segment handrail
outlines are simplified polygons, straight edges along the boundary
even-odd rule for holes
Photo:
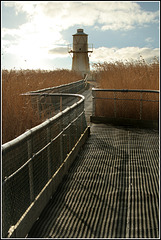
[[[53,183],[53,177],[58,175],[59,181],[66,172],[67,171],[59,172],[58,170],[62,165],[70,152],[72,152],[77,143],[86,130],[87,126],[84,109],[84,103],[85,97],[79,94],[65,93],[49,93],[47,88],[47,93],[45,93],[45,89],[39,91],[29,92],[21,95],[26,96],[33,97],[33,102],[37,96],[36,102],[39,98],[44,97],[44,101],[49,101],[45,104],[46,109],[51,107],[55,100],[57,98],[61,99],[60,104],[67,103],[67,107],[64,109],[59,109],[60,112],[46,120],[42,123],[28,130],[16,138],[2,145],[2,199],[3,203],[2,208],[3,218],[2,225],[2,233],[3,237],[11,236],[14,231],[12,226],[16,226],[24,214],[28,214],[28,210],[36,200],[45,185],[52,181]],[[39,205],[39,212],[47,200],[46,198],[41,207]],[[53,185],[57,187],[58,181],[54,181]],[[85,82],[81,80],[80,84],[82,84],[81,89]],[[48,191],[53,193],[53,188]],[[42,196],[46,196],[45,191]],[[76,86],[79,88],[79,82]],[[7,230],[11,233],[8,235]],[[33,216],[33,221],[35,221]]]

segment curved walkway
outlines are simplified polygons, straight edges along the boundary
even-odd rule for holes
[[[153,130],[146,130],[116,127],[110,125],[98,124],[92,124],[91,129],[91,135],[77,157],[70,169],[68,174],[63,180],[61,184],[31,229],[27,237],[30,238],[126,238],[159,238],[159,139],[158,132]]]

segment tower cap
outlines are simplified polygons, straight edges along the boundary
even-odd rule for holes
[[[85,33],[84,34],[83,30],[84,29],[77,29],[77,33],[72,36],[79,35],[89,35]]]

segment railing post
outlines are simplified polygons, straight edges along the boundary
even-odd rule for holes
[[[30,193],[30,201],[31,203],[34,199],[34,189],[33,174],[33,164],[32,159],[29,163],[28,167],[29,169],[29,177]],[[31,138],[27,141],[28,149],[28,158],[30,159],[32,156],[32,143]]]
[[[49,145],[47,149],[47,153],[48,165],[48,179],[52,178],[51,177],[51,145]],[[47,142],[49,143],[51,140],[51,134],[50,127],[48,127],[47,130]]]
[[[96,95],[95,97],[95,92],[92,88],[92,94],[93,104],[92,115],[95,116],[95,103],[96,105],[95,101],[97,101],[95,99]]]
[[[142,91],[140,94],[140,121],[142,118]]]

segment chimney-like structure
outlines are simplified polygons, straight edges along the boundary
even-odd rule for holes
[[[67,52],[72,53],[73,53],[72,64],[72,70],[76,71],[81,72],[83,77],[88,73],[90,72],[89,59],[88,53],[92,53],[93,51],[93,46],[89,51],[88,46],[88,34],[85,34],[83,31],[83,29],[77,29],[77,33],[73,35],[73,49],[71,49]]]

